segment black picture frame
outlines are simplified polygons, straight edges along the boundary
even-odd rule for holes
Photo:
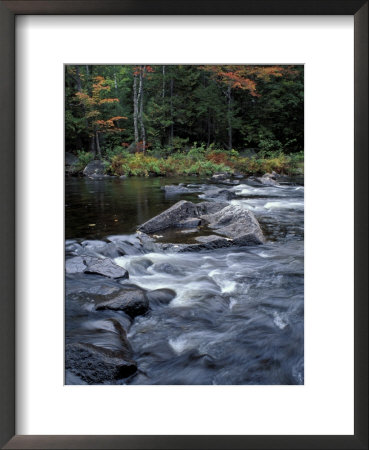
[[[324,449],[368,449],[368,2],[364,0],[151,0],[25,0],[0,1],[0,221],[0,246],[2,253],[0,261],[0,445],[7,449],[96,449],[100,448],[119,449]],[[263,15],[354,15],[355,67],[354,111],[355,115],[354,134],[355,138],[354,153],[355,184],[354,213],[355,226],[354,259],[355,280],[354,289],[355,348],[354,379],[355,384],[354,401],[354,435],[324,436],[163,436],[106,436],[19,436],[15,435],[15,298],[16,289],[15,268],[15,130],[15,16],[23,14],[80,14],[84,15],[101,14],[137,14],[156,15],[160,14]]]

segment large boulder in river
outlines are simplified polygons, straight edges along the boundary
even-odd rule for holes
[[[239,206],[230,205],[215,213],[202,216],[202,220],[206,221],[209,227],[218,234],[231,239],[235,245],[249,245],[260,244],[264,242],[263,234],[259,224],[253,213],[246,209]]]
[[[99,160],[92,160],[94,161],[90,161],[84,169],[83,172],[84,175],[89,177],[98,176],[103,176],[105,172],[105,167],[103,161]]]
[[[168,209],[138,227],[138,231],[149,234],[162,230],[170,228],[186,228],[189,224],[188,219],[198,219],[201,214],[213,212],[217,211],[226,206],[226,203],[204,202],[197,204],[184,200],[178,202]],[[191,222],[191,226],[193,226],[194,222]]]
[[[214,235],[208,236],[198,236],[197,240],[200,244],[180,245],[176,245],[173,247],[180,251],[188,249],[190,251],[209,248],[209,249],[239,245],[239,246],[261,244],[264,242],[264,236],[257,220],[252,212],[242,207],[219,202],[204,202],[197,204],[184,200],[177,203],[170,208],[150,220],[139,227],[139,231],[144,233],[151,234],[155,232],[169,228],[179,228],[184,223],[190,219],[199,219],[202,224],[214,231]]]

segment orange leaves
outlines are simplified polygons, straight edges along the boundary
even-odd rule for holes
[[[127,120],[127,117],[121,116],[116,116],[118,117],[114,117],[109,120],[116,121],[120,120],[122,119]]]
[[[117,98],[108,98],[104,99],[101,99],[100,102],[101,104],[108,103],[112,103],[116,102],[119,103],[119,99]]]
[[[85,106],[85,118],[90,120],[89,125],[91,136],[95,131],[102,132],[120,132],[124,130],[117,126],[119,120],[128,119],[122,116],[117,116],[107,119],[102,119],[101,117],[106,115],[108,109],[102,106],[116,103],[120,103],[118,98],[101,98],[105,93],[110,91],[110,86],[106,82],[105,78],[101,76],[94,77],[94,81],[90,95],[85,92],[77,92],[75,95],[79,102]]]
[[[155,71],[154,67],[147,65],[142,65],[140,66],[132,66],[133,68],[133,75],[135,76],[139,76],[141,73],[144,78],[148,73],[156,72]]]
[[[202,66],[201,69],[212,73],[216,80],[226,84],[232,88],[246,90],[253,96],[260,96],[257,92],[257,80],[260,79],[265,81],[269,81],[271,76],[278,77],[282,76],[290,70],[289,66],[284,67],[280,66],[233,65],[223,66],[210,66]]]

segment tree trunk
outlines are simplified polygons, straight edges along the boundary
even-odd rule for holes
[[[163,65],[162,68],[162,96],[164,99],[165,95],[165,65]]]
[[[82,92],[82,84],[80,75],[79,66],[77,65],[75,66],[76,76],[77,90],[78,92]]]
[[[99,136],[97,131],[95,131],[96,145],[97,152],[99,159],[102,159],[102,157],[100,145],[99,140]]]
[[[133,115],[134,127],[134,136],[136,149],[137,151],[139,137],[138,132],[138,124],[137,120],[138,114],[138,107],[137,86],[137,75],[135,72],[134,76],[133,85],[133,103],[134,111]]]
[[[174,82],[173,78],[171,78],[170,83],[170,111],[171,117],[170,136],[170,145],[173,146],[174,129],[173,110],[173,92]]]
[[[114,71],[114,82],[116,94],[118,97],[118,88],[116,74]]]
[[[210,113],[208,110],[207,123],[207,147],[211,146],[210,145],[211,133],[211,126]]]
[[[145,153],[146,141],[146,137],[144,124],[143,117],[143,109],[144,89],[144,83],[143,83],[145,71],[146,70],[145,66],[142,66],[140,72],[140,83],[139,88],[140,108],[140,123],[141,129],[142,145],[142,149],[143,153]]]
[[[232,102],[231,89],[231,85],[229,85],[227,90],[228,108],[228,149],[231,150],[232,148]]]
[[[95,159],[96,153],[96,139],[94,134],[92,137],[91,135],[90,142],[90,146],[89,150],[92,154]]]

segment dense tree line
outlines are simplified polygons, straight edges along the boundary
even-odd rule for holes
[[[68,65],[65,71],[65,135],[66,151],[75,153],[79,150],[89,151],[99,158],[119,147],[128,149],[132,152],[159,152],[167,154],[188,149],[195,143],[217,148],[242,150],[250,147],[262,152],[278,151],[293,153],[303,151],[304,101],[303,66],[252,66],[248,65],[218,66],[171,65],[151,66],[147,65]]]

